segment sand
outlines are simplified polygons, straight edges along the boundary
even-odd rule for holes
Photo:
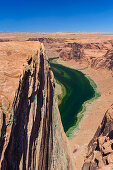
[[[75,160],[75,162],[77,170],[81,170],[84,160],[87,148],[87,146],[94,135],[103,118],[104,115],[107,110],[111,105],[113,102],[113,97],[112,99],[113,93],[113,78],[111,72],[104,69],[95,70],[95,69],[89,67],[89,68],[82,70],[81,71],[85,74],[89,75],[94,81],[97,85],[97,88],[100,93],[101,91],[101,97],[100,97],[89,104],[87,104],[86,111],[84,112],[84,116],[79,125],[79,130],[77,131],[76,129],[75,133],[75,137],[74,138],[70,140],[70,144],[74,160]],[[81,65],[72,60],[67,62],[65,61],[60,61],[60,63],[69,67],[78,69],[85,68],[85,65]]]

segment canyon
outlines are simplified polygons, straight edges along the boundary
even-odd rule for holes
[[[68,146],[69,144],[63,129],[57,104],[54,97],[54,81],[53,75],[49,68],[48,61],[45,54],[43,45],[38,42],[18,42],[14,41],[12,42],[1,42],[0,47],[1,51],[0,56],[1,65],[0,69],[1,73],[0,110],[0,127],[1,131],[0,136],[0,169],[6,170],[21,169],[38,169],[42,170],[53,169],[75,169],[73,161],[71,158],[70,150]]]
[[[76,170],[112,169],[113,161],[112,157],[113,151],[112,142],[113,133],[112,118],[113,120],[112,104],[113,88],[112,90],[113,82],[113,35],[97,33],[99,34],[91,33],[25,33],[1,32],[0,35],[0,85],[0,137],[0,169],[38,169],[42,170],[51,169]],[[52,57],[59,57],[58,62],[71,68],[81,69],[83,73],[89,76],[96,82],[98,89],[101,93],[101,97],[87,105],[87,108],[82,121],[80,122],[79,129],[75,131],[75,137],[70,141],[66,136],[62,124],[57,104],[57,100],[54,94],[55,83],[53,74],[48,63],[48,58]]]

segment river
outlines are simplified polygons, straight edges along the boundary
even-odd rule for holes
[[[62,94],[63,98],[61,98],[61,101],[59,105],[60,115],[61,113],[61,118],[64,129],[65,132],[68,137],[71,135],[73,130],[77,127],[79,122],[83,116],[84,107],[84,103],[89,100],[95,97],[96,95],[95,89],[92,86],[88,78],[80,71],[66,67],[62,65],[54,63],[50,63],[51,67],[51,68],[58,83],[62,85],[62,90],[64,94]]]

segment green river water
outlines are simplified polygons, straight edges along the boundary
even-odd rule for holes
[[[84,108],[84,107],[83,103],[90,99],[95,98],[93,97],[98,96],[100,95],[96,93],[94,88],[91,84],[91,81],[80,71],[66,67],[62,65],[53,63],[50,63],[51,68],[54,74],[55,78],[59,84],[61,84],[63,91],[63,98],[60,99],[61,101],[59,105],[60,115],[61,113],[61,118],[65,133],[69,138],[74,128],[78,126],[78,122],[79,122],[83,115],[84,114],[79,115],[78,113],[83,112]],[[95,86],[95,87],[97,86],[93,83]]]

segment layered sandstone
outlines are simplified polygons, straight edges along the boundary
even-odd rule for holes
[[[14,41],[10,42],[1,42],[0,47],[0,56],[1,66],[0,65],[1,76],[0,77],[1,81],[0,102],[0,165],[0,169],[4,170],[27,169],[37,169],[41,170],[58,169],[75,169],[71,156],[67,137],[65,135],[62,125],[59,112],[54,94],[54,79],[53,74],[49,68],[48,61],[45,55],[43,45],[38,42],[19,42]]]
[[[84,147],[86,148],[91,139],[94,135],[98,125],[101,123],[104,114],[106,110],[112,102],[112,75],[111,73],[113,69],[113,35],[94,34],[84,33],[52,33],[48,34],[44,33],[6,33],[2,32],[0,35],[1,43],[12,43],[16,40],[18,40],[18,43],[30,43],[29,47],[27,50],[32,48],[32,44],[36,44],[39,41],[44,43],[46,53],[48,57],[60,57],[61,60],[66,60],[69,67],[75,64],[75,68],[86,68],[86,73],[90,75],[95,81],[101,92],[100,100],[94,102],[92,109],[88,111],[89,115],[83,120],[83,126],[80,127],[80,131],[75,138],[72,143],[72,152],[76,158],[75,157],[75,161],[77,169],[81,169],[81,167],[83,160]],[[47,119],[49,120],[52,119],[52,127],[50,122],[50,126],[47,133],[39,130],[38,138],[36,134],[36,138],[31,141],[31,132],[33,127],[32,120],[37,122],[35,118],[37,114],[33,113],[34,117],[33,118],[31,108],[30,110],[30,114],[23,120],[30,122],[31,126],[30,129],[26,122],[26,126],[29,128],[23,133],[27,134],[28,140],[25,144],[27,149],[21,152],[21,160],[19,165],[21,168],[23,164],[26,169],[32,169],[35,165],[40,164],[39,168],[47,168],[44,162],[46,162],[49,168],[57,169],[68,169],[73,166],[70,159],[69,149],[67,139],[63,131],[61,123],[60,117],[56,103],[54,97],[53,102],[54,106],[52,111],[52,116],[47,117],[47,115],[51,115],[45,109]],[[4,94],[4,90],[1,88],[3,92],[2,99],[8,108],[10,108],[9,102],[9,98],[13,101],[18,84],[20,78],[22,82],[23,73],[23,69],[24,67],[28,68],[28,64],[26,62],[27,57],[29,56],[28,60],[30,63],[30,56],[36,54],[37,54],[37,50],[32,54],[24,53],[21,59],[21,63],[25,63],[24,66],[21,64],[15,64],[17,59],[14,57],[16,56],[20,57],[21,55],[16,52],[12,60],[10,62],[11,53],[8,46],[6,45],[8,51],[5,54],[8,56],[6,62],[4,62],[3,53],[3,49],[1,49],[1,61],[3,66],[6,66],[1,70],[6,70],[4,74],[2,74],[2,81],[1,87],[5,86],[6,93]],[[85,161],[84,168],[89,169],[89,168],[98,169],[105,169],[111,168],[112,158],[112,139],[109,138],[108,134],[105,134],[106,128],[108,129],[112,126],[112,120],[106,119],[111,123],[105,124],[104,130],[100,130],[97,136],[93,138],[93,142],[88,145],[90,149],[87,154]],[[2,114],[2,122],[1,127],[2,131],[2,145],[1,145],[4,150],[0,151],[2,156],[2,164],[8,165],[8,156],[11,156],[10,151],[11,149],[11,153],[15,152],[10,148],[13,146],[12,137],[10,140],[11,142],[7,144],[3,144],[7,141],[4,132],[7,131],[6,121],[10,119],[5,116],[10,115],[5,113],[6,114]],[[48,68],[48,62],[46,68],[44,64],[44,68],[44,75],[48,74],[53,77],[51,72]],[[43,115],[40,120],[44,126],[49,127],[47,122],[42,111]],[[77,146],[80,145],[79,152],[73,151],[74,146]],[[44,83],[44,88],[48,89],[49,85],[48,83]],[[39,158],[37,155],[38,150],[41,159],[35,159],[35,155]],[[40,123],[36,123],[35,127],[40,125],[39,129],[43,128]],[[28,145],[30,144],[30,140],[33,149],[28,149]],[[33,107],[29,106],[30,100],[27,104],[30,108],[34,107],[36,111],[36,103]],[[100,150],[97,150],[99,139],[100,141]],[[11,66],[14,66],[17,70],[13,73],[13,70]],[[51,84],[54,95],[54,83]],[[13,116],[11,116],[10,122],[14,122]],[[43,95],[48,96],[46,92],[42,91]],[[45,106],[47,106],[47,101],[44,97]],[[46,134],[46,133],[50,136],[49,141],[49,143]],[[6,40],[10,40],[13,42],[3,42]],[[45,155],[50,155],[48,160]],[[32,156],[28,158],[29,152]],[[29,80],[33,79],[29,75]],[[11,127],[9,131],[12,131],[12,124]],[[22,47],[20,51],[25,50]],[[48,100],[49,101],[51,95],[49,95]],[[42,136],[44,136],[44,141],[42,140]],[[47,162],[51,159],[50,164]],[[23,138],[22,140],[22,148],[23,146]],[[110,150],[110,154],[106,153]],[[44,63],[47,61],[44,58]],[[50,147],[47,147],[48,142]],[[10,74],[7,73],[7,69],[8,70]],[[12,79],[12,72],[14,77]],[[47,80],[51,82],[50,78]],[[32,90],[32,85],[30,85],[30,86]],[[42,108],[46,108],[43,105]],[[35,132],[33,129],[33,135]],[[100,131],[104,131],[101,134]],[[106,150],[102,150],[103,147]],[[6,98],[9,96],[8,100]],[[4,108],[2,105],[2,110]],[[17,68],[21,67],[21,69]],[[9,132],[6,134],[10,134]],[[91,157],[89,156],[91,153]],[[39,141],[41,144],[40,146]]]
[[[110,109],[106,112],[102,122],[100,126],[98,128],[93,138],[90,142],[88,146],[88,151],[86,157],[85,162],[83,166],[82,170],[104,169],[108,170],[113,168],[113,104]]]
[[[91,67],[95,69],[104,68],[109,69],[107,70],[112,70],[113,64],[112,58],[113,50],[113,36],[98,34],[88,34],[66,33],[61,33],[57,34],[53,33],[55,34],[35,34],[34,37],[26,39],[28,40],[26,41],[38,41],[43,42],[46,49],[46,54],[47,52],[48,57],[61,57],[59,58],[67,61],[68,60],[75,60],[75,61],[86,65],[86,67]]]

